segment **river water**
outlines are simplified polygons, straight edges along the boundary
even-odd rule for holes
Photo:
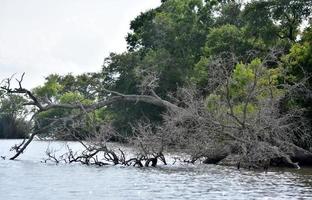
[[[128,199],[138,200],[142,199],[146,200],[151,199],[207,199],[312,199],[312,169],[288,170],[272,170],[266,173],[262,172],[243,170],[239,171],[233,168],[211,165],[183,166],[166,166],[154,168],[146,168],[142,169],[133,167],[110,166],[98,167],[83,166],[78,164],[69,165],[65,164],[49,164],[41,162],[45,155],[45,151],[48,146],[56,149],[60,149],[64,147],[65,142],[56,142],[34,141],[23,155],[16,161],[12,161],[0,159],[0,200],[59,200],[63,199],[86,200],[96,200],[100,199],[119,200]],[[0,156],[9,155],[8,149],[18,141],[14,140],[0,140]],[[80,148],[78,143],[70,143],[71,147],[76,148]]]

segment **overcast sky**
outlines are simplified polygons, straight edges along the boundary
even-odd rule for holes
[[[8,77],[15,73],[21,74],[26,71],[25,84],[26,87],[34,87],[44,82],[44,77],[52,73],[65,74],[72,72],[75,74],[86,72],[100,71],[104,57],[108,56],[110,52],[115,52],[119,53],[126,50],[126,43],[124,38],[129,30],[129,24],[131,20],[141,12],[157,7],[160,3],[160,0],[26,0],[0,0],[0,80]]]

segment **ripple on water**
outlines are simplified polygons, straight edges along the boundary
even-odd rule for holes
[[[94,200],[101,199],[109,199],[113,200],[124,199],[178,199],[289,199],[312,199],[311,169],[305,169],[297,171],[271,171],[267,173],[250,171],[239,171],[233,168],[210,165],[188,166],[171,167],[165,166],[157,168],[153,168],[141,169],[129,167],[113,167],[107,166],[99,168],[76,165],[63,165],[45,164],[40,162],[44,155],[39,152],[44,152],[48,144],[60,148],[64,143],[55,142],[51,144],[47,142],[34,142],[29,150],[22,156],[20,161],[13,162],[0,160],[0,199],[12,200],[25,199],[39,200],[46,199],[90,199]],[[5,155],[6,149],[16,141],[0,140],[0,155]],[[79,149],[79,145],[72,142],[73,148]]]

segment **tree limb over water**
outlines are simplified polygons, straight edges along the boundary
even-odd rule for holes
[[[11,88],[12,78],[6,80],[6,84],[0,88],[10,94],[23,94],[29,101],[24,105],[35,107],[34,116],[53,109],[59,108],[80,111],[63,118],[51,119],[51,123],[31,133],[30,137],[21,144],[14,147],[16,154],[9,159],[13,160],[23,153],[34,138],[39,133],[60,123],[54,130],[56,134],[68,134],[82,144],[85,150],[78,155],[70,150],[59,158],[50,152],[46,152],[50,160],[57,162],[63,161],[67,163],[77,162],[88,165],[93,164],[101,166],[107,163],[140,166],[156,166],[158,159],[166,164],[164,153],[167,150],[181,151],[190,155],[190,159],[185,161],[192,163],[204,159],[203,163],[220,163],[249,168],[267,167],[268,165],[295,167],[312,164],[312,153],[298,146],[295,138],[298,133],[302,136],[307,136],[309,132],[307,126],[308,122],[302,117],[302,111],[297,109],[288,111],[286,115],[280,113],[278,107],[284,95],[282,89],[287,88],[287,95],[293,95],[290,89],[304,84],[299,83],[291,85],[284,83],[278,85],[274,83],[274,73],[267,64],[276,56],[272,54],[265,60],[255,59],[246,64],[242,63],[237,64],[233,55],[228,57],[233,61],[224,61],[224,56],[216,57],[210,61],[208,68],[217,73],[209,79],[210,85],[207,91],[212,91],[206,98],[198,92],[196,88],[192,86],[178,89],[175,95],[171,96],[171,102],[160,98],[155,92],[153,87],[143,85],[144,93],[139,95],[129,95],[101,88],[100,92],[106,92],[105,96],[91,104],[85,104],[78,102],[71,104],[52,103],[49,99],[39,99],[29,90],[23,88],[22,83],[24,76],[17,80],[19,87]],[[142,102],[165,108],[162,124],[154,124],[146,119],[133,125],[134,137],[128,140],[140,151],[135,157],[126,158],[124,151],[109,149],[106,142],[116,135],[110,124],[103,124],[99,126],[91,123],[89,114],[93,111],[112,104],[123,101],[136,103]],[[76,135],[87,127],[91,130],[86,143]]]
[[[162,99],[156,95],[156,93],[152,90],[152,95],[128,95],[113,91],[101,88],[101,90],[109,94],[104,100],[101,100],[96,103],[89,105],[83,105],[82,103],[76,104],[65,104],[53,103],[48,100],[41,102],[31,91],[27,89],[22,86],[22,82],[24,78],[25,73],[23,73],[20,79],[16,79],[19,87],[15,88],[11,88],[11,84],[13,76],[5,80],[5,85],[0,88],[8,94],[21,94],[26,96],[30,100],[23,105],[28,106],[35,106],[36,110],[33,116],[37,115],[42,112],[57,108],[70,109],[77,109],[83,112],[75,116],[71,116],[64,118],[53,120],[48,126],[42,127],[38,130],[31,133],[29,138],[24,140],[20,145],[16,145],[11,149],[16,151],[16,154],[9,159],[13,160],[15,159],[21,154],[22,154],[27,147],[35,137],[38,134],[52,127],[59,122],[62,122],[76,119],[82,116],[95,110],[109,105],[120,101],[137,102],[142,102],[152,104],[156,106],[162,107],[169,110],[178,110],[183,109],[167,101]],[[92,157],[96,154],[86,155],[82,158]],[[140,163],[142,159],[138,159],[135,163]],[[108,155],[115,155],[111,151]],[[131,161],[123,161],[127,164]],[[82,159],[80,158],[76,158],[75,161]],[[103,148],[99,151],[103,151]],[[160,156],[154,156],[157,158]],[[146,162],[149,163],[150,161]]]

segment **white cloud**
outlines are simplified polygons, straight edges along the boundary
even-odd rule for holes
[[[70,0],[0,0],[0,79],[8,77],[14,73],[21,73],[26,72],[25,83],[27,87],[32,87],[36,86],[44,81],[44,77],[51,73],[65,74],[71,72],[75,74],[92,71],[100,71],[104,57],[108,56],[110,52],[121,52],[126,50],[126,43],[124,38],[129,29],[129,24],[131,20],[141,12],[159,5],[159,0]]]

